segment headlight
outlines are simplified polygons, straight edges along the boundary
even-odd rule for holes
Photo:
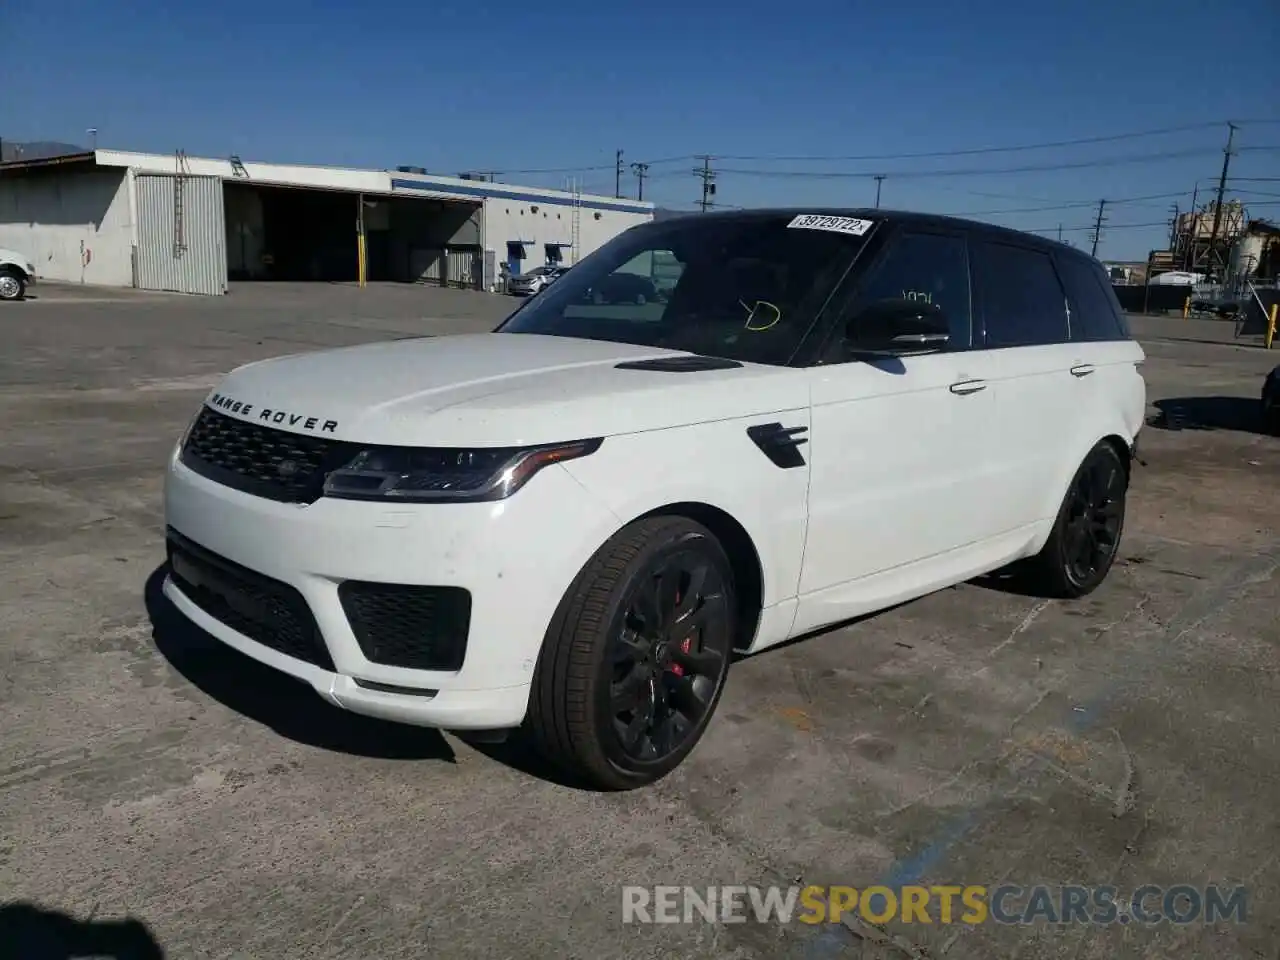
[[[403,502],[479,502],[505,499],[517,491],[543,467],[592,454],[602,444],[600,439],[518,448],[442,448],[372,447],[362,450],[343,466],[327,475],[323,493],[329,497],[359,500],[389,500]]]

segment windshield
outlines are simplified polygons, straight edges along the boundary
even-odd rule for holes
[[[644,225],[625,232],[577,264],[552,287],[513,314],[498,331],[603,340],[678,350],[747,362],[783,365],[789,362],[825,302],[866,238],[832,229],[792,228],[793,214],[683,218]]]

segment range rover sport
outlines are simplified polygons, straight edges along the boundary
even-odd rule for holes
[[[322,697],[353,712],[481,736],[523,727],[552,759],[600,788],[627,789],[661,778],[689,755],[711,721],[735,652],[756,653],[793,637],[1020,562],[1047,595],[1078,598],[1098,587],[1120,546],[1131,460],[1146,406],[1142,359],[1101,265],[1070,247],[982,223],[878,210],[784,210],[716,214],[644,224],[620,235],[517,310],[492,333],[379,343],[257,362],[232,371],[202,404],[168,461],[165,500],[170,568],[164,591],[187,618],[234,648],[312,685]],[[664,298],[603,304],[590,294],[618,276],[652,280],[661,265]]]

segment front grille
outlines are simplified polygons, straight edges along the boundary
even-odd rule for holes
[[[166,541],[171,578],[183,593],[206,613],[241,634],[276,651],[333,672],[334,664],[305,599],[293,587],[245,568],[202,547],[170,529]]]
[[[346,580],[339,588],[340,601],[364,656],[372,663],[423,670],[455,671],[461,668],[465,655],[472,598],[467,590],[458,587],[416,586]]]
[[[313,503],[321,497],[326,474],[353,456],[351,445],[332,439],[293,433],[231,417],[205,406],[192,427],[182,451],[181,460],[187,467],[211,480],[244,492],[282,502]]]

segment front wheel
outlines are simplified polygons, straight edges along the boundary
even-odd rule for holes
[[[0,268],[0,300],[11,301],[21,300],[25,293],[26,281],[24,276],[11,268]]]
[[[595,554],[566,594],[548,632],[535,674],[528,723],[541,751],[548,759],[578,778],[602,789],[625,790],[655,782],[679,765],[701,739],[722,692],[732,652],[736,611],[732,570],[722,546],[706,528],[681,516],[661,516],[640,520],[622,529]]]
[[[1069,599],[1088,595],[1106,578],[1117,554],[1123,529],[1129,472],[1115,448],[1109,442],[1100,442],[1086,457],[1073,478],[1045,547],[1031,562],[1030,571],[1036,591],[1048,596]]]

